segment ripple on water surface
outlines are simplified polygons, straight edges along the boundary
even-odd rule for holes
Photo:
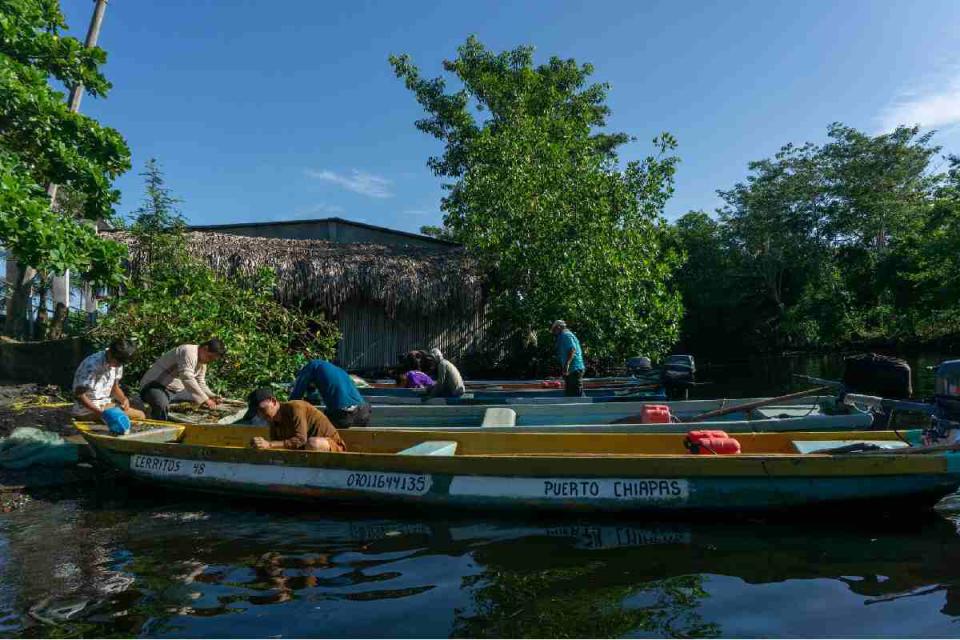
[[[938,515],[859,523],[667,523],[636,519],[436,518],[373,514],[367,509],[332,512],[236,502],[171,501],[164,497],[148,500],[34,502],[19,512],[0,516],[0,635],[145,636],[547,637],[552,636],[953,636],[960,630],[960,538],[955,521]]]

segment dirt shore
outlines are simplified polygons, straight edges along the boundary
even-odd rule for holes
[[[76,435],[77,431],[72,425],[72,419],[70,413],[71,400],[67,398],[59,387],[33,384],[0,384],[0,437],[7,437],[17,427],[34,427],[59,434],[63,436]]]

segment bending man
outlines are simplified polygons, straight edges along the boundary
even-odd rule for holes
[[[304,366],[298,374],[294,385],[289,396],[291,400],[300,400],[307,396],[310,386],[314,386],[322,398],[325,406],[325,414],[336,427],[343,429],[353,426],[364,427],[369,423],[371,415],[371,407],[363,398],[350,376],[346,371],[325,360],[315,359]]]
[[[226,352],[225,346],[221,340],[214,338],[200,345],[185,344],[170,350],[160,357],[144,375],[140,382],[141,387],[140,396],[151,409],[151,415],[154,419],[166,420],[170,403],[189,402],[209,408],[216,408],[221,400],[206,384],[207,365],[222,358]]]
[[[337,430],[323,413],[307,402],[298,400],[280,403],[270,389],[259,389],[252,393],[251,401],[256,403],[258,416],[266,420],[270,427],[269,440],[259,437],[252,438],[251,446],[260,449],[300,449],[324,452],[342,452],[347,449]]]
[[[436,383],[430,387],[424,399],[432,397],[460,397],[465,391],[465,387],[462,376],[456,366],[448,360],[444,358],[442,353],[438,348],[434,348],[430,352],[436,363]]]

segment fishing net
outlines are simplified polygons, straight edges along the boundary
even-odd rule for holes
[[[21,427],[14,430],[9,437],[0,439],[0,468],[7,469],[24,469],[35,465],[54,466],[65,466],[78,463],[80,445],[67,442],[57,434],[31,427]]]

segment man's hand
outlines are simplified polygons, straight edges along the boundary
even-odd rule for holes
[[[261,437],[254,437],[251,442],[253,447],[259,449],[270,449],[271,445],[269,441]]]
[[[128,398],[124,397],[122,401],[120,403],[120,408],[125,411],[129,410],[130,406],[130,402]]]
[[[209,409],[215,409],[218,405],[218,403],[215,398],[208,398],[203,404],[203,406]]]

